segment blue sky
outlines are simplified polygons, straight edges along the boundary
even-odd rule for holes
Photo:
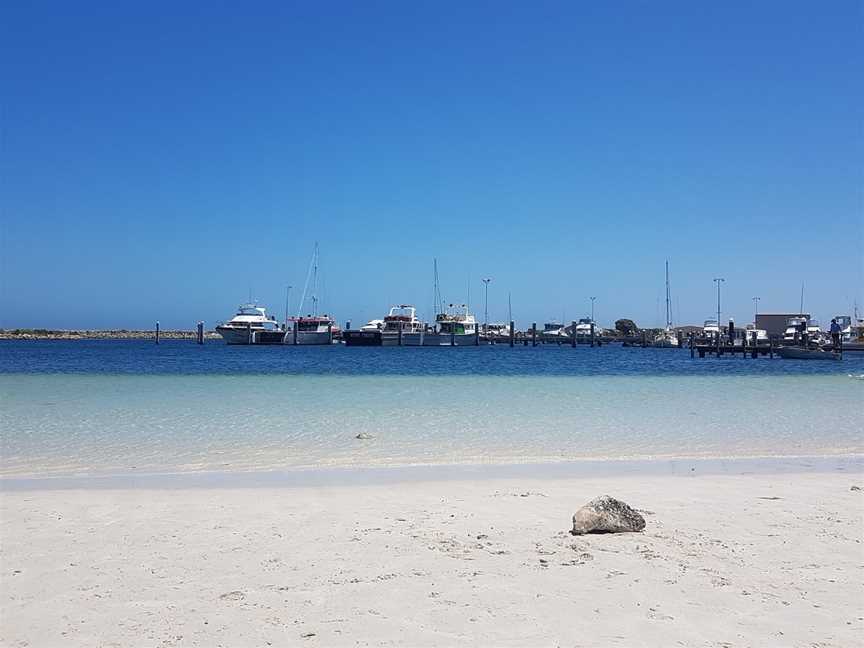
[[[482,277],[490,277],[490,319],[506,318],[508,290],[519,323],[584,316],[594,295],[597,317],[604,325],[625,316],[644,326],[663,323],[663,260],[670,259],[675,322],[700,323],[717,309],[712,277],[725,276],[723,316],[750,322],[755,294],[763,311],[796,310],[803,280],[806,307],[824,320],[863,302],[862,131],[862,2],[403,3],[169,3],[6,3],[0,13],[0,138],[0,326],[149,328],[157,318],[168,328],[227,318],[250,291],[281,317],[286,285],[302,286],[315,240],[321,244],[322,305],[341,321],[380,317],[390,303],[414,302],[426,316],[432,305],[432,259],[437,256],[444,300],[464,302],[470,284],[473,309],[482,317]]]

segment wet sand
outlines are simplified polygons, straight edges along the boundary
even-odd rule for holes
[[[528,476],[307,487],[222,487],[8,490],[2,491],[0,646],[376,646],[380,645],[597,646],[852,646],[864,635],[864,492],[850,488],[863,485],[861,473],[779,473],[747,475],[635,475],[542,479]],[[643,533],[573,537],[568,532],[572,513],[589,499],[606,492],[643,511],[648,525]]]

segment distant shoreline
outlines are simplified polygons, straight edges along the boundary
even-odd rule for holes
[[[124,329],[104,330],[62,330],[40,329],[0,329],[0,340],[132,340],[155,339],[155,330],[128,330]],[[197,334],[195,330],[160,330],[159,335],[160,339],[171,339],[194,340]],[[220,339],[219,334],[212,330],[203,332],[205,339]]]

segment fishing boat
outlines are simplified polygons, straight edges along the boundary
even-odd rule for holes
[[[679,343],[678,336],[672,325],[671,310],[671,298],[669,278],[669,264],[667,259],[665,266],[666,307],[666,324],[664,330],[657,335],[652,344],[653,347],[662,348],[679,348]]]
[[[301,313],[306,301],[306,296],[309,289],[311,280],[311,293],[309,301],[311,302],[311,312],[304,316],[299,313],[286,321],[286,332],[290,322],[292,330],[286,335],[285,342],[289,344],[304,345],[324,345],[331,344],[335,338],[341,337],[341,330],[336,323],[333,317],[327,314],[318,314],[318,280],[319,258],[319,245],[315,243],[314,249],[299,306]]]
[[[416,315],[416,309],[413,305],[401,304],[390,308],[388,315],[384,317],[381,332],[381,346],[392,346],[400,344],[400,336],[402,346],[420,346],[422,342],[421,334],[425,331],[424,323]]]
[[[215,329],[229,345],[270,344],[283,344],[285,336],[285,330],[279,326],[274,316],[267,315],[266,308],[255,303],[241,304],[233,318],[226,323],[219,323]]]
[[[413,333],[409,334],[409,344],[424,346],[473,346],[477,344],[478,325],[474,316],[470,313],[467,304],[456,305],[450,304],[445,310],[436,315],[436,326],[433,331],[417,334]]]
[[[838,352],[832,351],[816,347],[812,348],[808,348],[797,346],[780,346],[776,351],[780,357],[788,359],[809,360],[840,360],[842,355]]]
[[[330,344],[335,339],[341,338],[341,330],[335,322],[333,318],[326,314],[320,315],[309,314],[309,315],[290,318],[291,330],[286,337],[286,344],[309,345],[323,345]]]
[[[374,319],[359,329],[355,330],[347,330],[342,333],[342,338],[347,346],[398,346],[419,346],[421,341],[421,334],[425,332],[425,326],[416,316],[416,308],[408,304],[400,304],[390,308],[388,314],[382,319]]]

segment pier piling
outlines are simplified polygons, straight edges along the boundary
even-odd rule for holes
[[[513,320],[510,321],[510,326],[509,345],[511,348],[514,347],[515,335],[515,325]]]
[[[155,326],[155,343],[159,345],[160,337],[160,325],[159,321],[156,321]]]
[[[577,344],[576,325],[576,321],[571,321],[571,348],[575,348]]]
[[[203,345],[204,341],[204,324],[202,320],[197,323],[197,344]]]
[[[590,346],[593,348],[595,345],[595,325],[593,321],[592,321],[590,325]]]
[[[532,347],[536,347],[537,345],[537,325],[535,321],[533,324],[532,322],[532,330],[531,335]]]

